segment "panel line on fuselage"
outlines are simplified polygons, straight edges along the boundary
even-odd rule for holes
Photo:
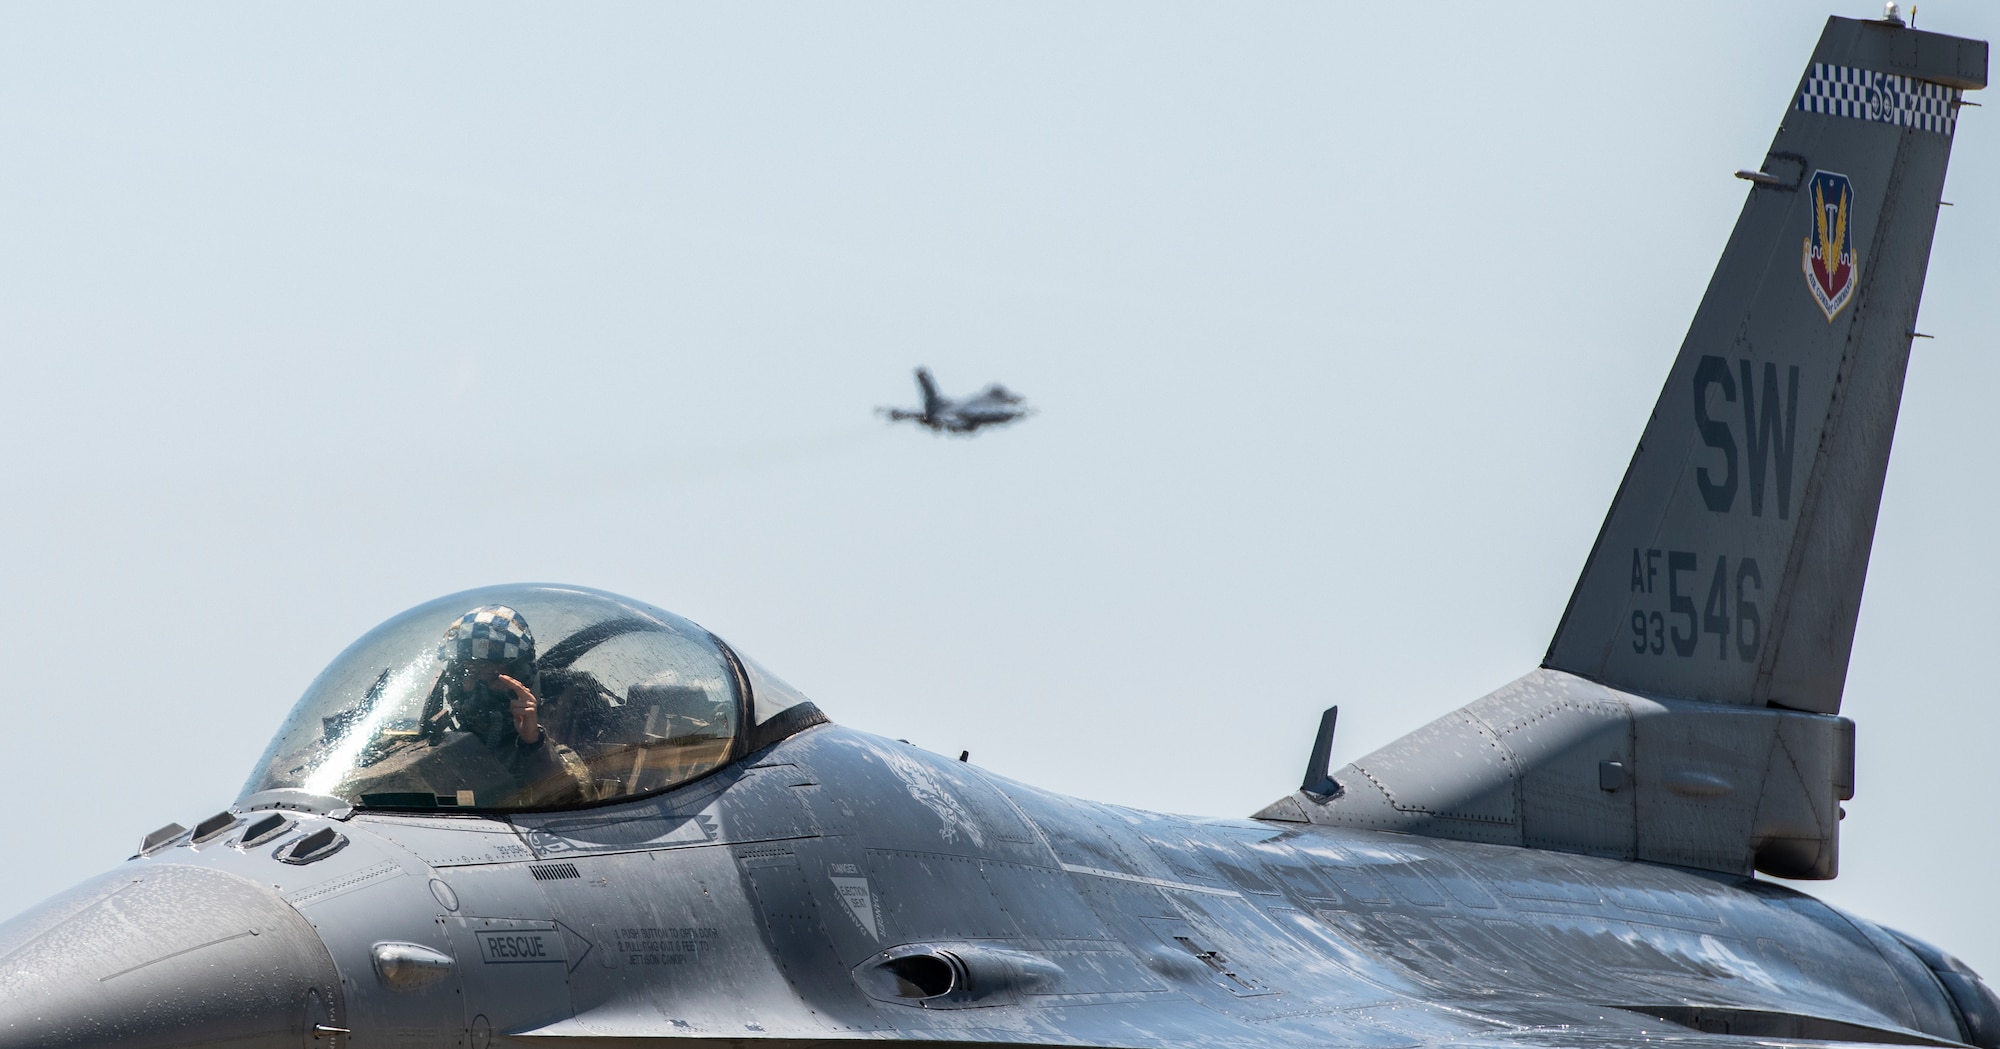
[[[1225,897],[1242,898],[1243,894],[1235,890],[1136,875],[1093,867],[1062,862],[1062,869],[1067,872],[1156,887]]]

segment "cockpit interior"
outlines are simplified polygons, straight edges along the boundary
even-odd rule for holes
[[[824,719],[807,699],[697,625],[660,609],[601,591],[536,584],[478,589],[427,602],[384,622],[341,653],[308,687],[244,788],[244,798],[276,791],[323,797],[363,809],[525,811],[581,807],[656,793],[702,778],[752,750]]]

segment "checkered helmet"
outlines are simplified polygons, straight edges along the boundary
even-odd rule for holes
[[[474,609],[459,617],[447,630],[439,647],[439,659],[447,663],[481,660],[532,663],[535,657],[535,643],[528,625],[520,613],[505,605],[489,604]]]

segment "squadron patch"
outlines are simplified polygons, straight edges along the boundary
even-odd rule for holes
[[[1810,292],[1830,323],[1851,301],[1858,280],[1859,258],[1852,241],[1852,190],[1848,176],[1815,170],[1808,186],[1812,212],[1808,236],[1803,245],[1802,265]]]

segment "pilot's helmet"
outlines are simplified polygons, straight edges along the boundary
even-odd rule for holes
[[[505,605],[489,604],[474,609],[461,616],[447,629],[439,647],[439,659],[448,665],[490,661],[504,663],[514,667],[532,668],[535,657],[535,641],[527,623],[517,611]]]

